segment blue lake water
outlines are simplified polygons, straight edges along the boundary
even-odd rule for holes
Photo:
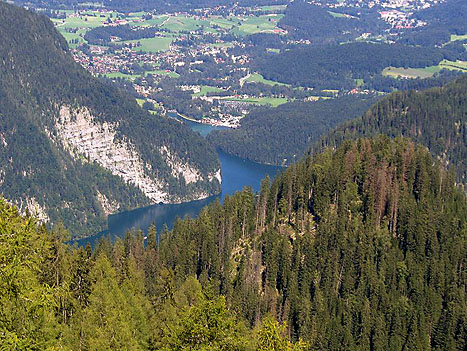
[[[282,168],[274,166],[260,164],[218,151],[218,154],[221,162],[222,178],[221,194],[206,199],[178,204],[159,204],[111,215],[108,218],[108,229],[93,236],[76,241],[80,246],[89,243],[93,246],[94,242],[104,236],[119,237],[123,237],[128,230],[135,229],[141,229],[146,233],[149,226],[155,221],[159,233],[165,224],[171,229],[176,218],[178,217],[182,218],[186,216],[196,217],[203,207],[214,201],[218,198],[222,201],[227,194],[231,195],[237,191],[241,190],[246,186],[251,186],[255,192],[259,190],[261,180],[268,174],[272,179]],[[193,122],[185,121],[194,130],[205,136],[216,127]]]

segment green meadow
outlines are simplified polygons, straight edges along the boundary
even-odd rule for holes
[[[241,25],[240,25],[232,30],[232,34],[245,35],[249,35],[264,32],[273,32],[278,29],[277,24],[284,15],[266,15],[255,17],[257,16],[251,16],[238,19],[241,20]]]
[[[234,98],[228,97],[230,98],[225,98],[221,100],[230,101],[237,101],[242,102],[259,105],[271,105],[272,107],[276,107],[283,104],[288,102],[288,98],[263,97],[253,98],[241,98],[243,97]]]
[[[467,40],[467,34],[463,35],[451,35],[450,41],[452,42],[455,41],[462,40],[460,41]]]
[[[201,88],[200,92],[192,94],[196,97],[202,96],[206,96],[207,94],[208,93],[213,92],[217,92],[224,91],[224,89],[212,86],[210,86],[202,85]]]
[[[435,66],[431,66],[423,68],[414,68],[392,67],[387,67],[382,71],[382,75],[391,77],[396,78],[402,77],[411,78],[427,78],[431,77],[443,69],[460,71],[467,72],[467,61],[454,61],[442,60],[439,64]]]
[[[270,80],[264,78],[261,74],[257,73],[253,73],[244,81],[247,82],[261,83],[273,86],[275,85],[290,86],[290,84],[283,83]]]
[[[119,43],[136,43],[138,42],[142,45],[137,47],[132,48],[133,51],[137,51],[154,52],[164,51],[169,49],[170,45],[174,38],[172,37],[157,37],[153,38],[147,38],[134,40],[122,41]]]

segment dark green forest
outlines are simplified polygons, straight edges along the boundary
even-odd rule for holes
[[[285,16],[279,21],[279,26],[287,30],[292,38],[297,39],[308,39],[313,44],[337,43],[355,39],[362,33],[371,29],[373,31],[381,31],[388,28],[387,24],[380,20],[375,9],[371,11],[362,7],[359,9],[359,13],[351,17],[336,17],[331,14],[326,7],[322,7],[312,3],[301,0],[296,0],[289,3],[285,11]],[[332,8],[340,13],[343,9],[348,14],[353,12],[351,8]]]
[[[249,189],[226,198],[224,204],[214,203],[202,211],[199,218],[178,220],[172,231],[149,229],[146,242],[142,232],[131,233],[113,243],[104,239],[93,249],[72,247],[62,243],[68,237],[66,229],[59,224],[50,231],[0,200],[0,342],[4,349],[29,350],[60,349],[70,350],[351,350],[465,350],[467,337],[466,260],[466,230],[467,202],[464,194],[455,185],[455,174],[445,171],[426,149],[406,139],[382,137],[345,142],[336,150],[309,157],[289,168],[272,182],[265,178],[257,195]]]
[[[276,54],[263,55],[255,59],[253,67],[268,79],[300,86],[311,87],[321,89],[351,89],[356,86],[355,79],[363,79],[367,88],[373,88],[372,79],[380,79],[382,70],[388,66],[421,68],[438,64],[442,59],[454,60],[464,58],[466,54],[465,49],[462,45],[450,45],[443,48],[427,47],[417,47],[398,44],[382,44],[359,42],[344,44],[333,44],[316,46],[298,47]],[[388,84],[383,91],[392,86]],[[397,80],[392,81],[397,85]]]
[[[467,74],[463,76],[444,86],[418,92],[417,91],[395,92],[381,100],[362,116],[356,119],[342,124],[314,145],[315,151],[320,152],[325,147],[339,145],[346,140],[354,138],[374,136],[378,134],[384,134],[392,137],[401,136],[408,137],[415,141],[428,147],[430,151],[440,159],[444,165],[455,168],[458,181],[465,185],[467,174]]]
[[[100,231],[105,223],[105,213],[97,198],[98,193],[104,194],[109,200],[120,204],[120,210],[146,205],[151,202],[141,191],[94,163],[72,158],[68,151],[55,141],[55,120],[62,105],[78,108],[87,108],[95,118],[95,122],[116,124],[117,139],[130,141],[144,160],[153,177],[161,180],[170,194],[179,199],[190,201],[192,194],[202,192],[214,194],[220,191],[219,182],[201,181],[187,185],[172,175],[172,170],[157,150],[164,145],[182,160],[196,166],[204,176],[219,169],[219,161],[214,149],[201,137],[182,124],[165,117],[151,114],[138,107],[133,97],[93,77],[70,57],[65,39],[55,29],[49,19],[0,1],[0,127],[0,192],[10,200],[20,203],[33,198],[46,209],[52,223],[57,223],[60,218],[75,235]]]
[[[352,119],[363,114],[379,98],[375,96],[353,96],[349,95],[334,99],[311,102],[291,102],[275,108],[262,108],[251,111],[243,120],[240,128],[231,130],[219,130],[211,132],[208,136],[208,140],[216,146],[228,153],[257,162],[280,165],[290,164],[300,159],[309,148],[310,144],[316,141],[329,130],[346,120]]]

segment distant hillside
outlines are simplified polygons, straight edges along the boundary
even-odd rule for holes
[[[291,164],[301,158],[311,143],[317,140],[330,129],[345,121],[361,115],[376,101],[377,97],[369,97],[365,98],[350,96],[346,96],[341,98],[311,102],[293,102],[282,105],[276,108],[262,108],[252,112],[243,119],[241,127],[233,130],[214,131],[208,135],[208,139],[216,146],[229,153],[258,162],[279,165]]]
[[[68,51],[67,44],[48,19],[0,1],[0,120],[0,193],[23,209],[28,208],[54,223],[61,219],[73,233],[83,235],[102,228],[107,213],[157,202],[176,202],[206,197],[220,191],[220,164],[214,150],[199,136],[180,123],[157,115],[152,115],[138,107],[134,99],[94,78],[74,61]]]
[[[331,45],[298,47],[276,54],[263,55],[255,60],[253,64],[254,69],[258,71],[267,79],[302,86],[324,89],[350,89],[356,86],[355,79],[363,79],[366,87],[373,88],[372,83],[375,78],[380,78],[382,70],[387,66],[421,68],[436,65],[443,59],[454,60],[465,55],[465,49],[461,47],[429,48],[408,46],[399,44],[382,44],[359,42],[355,42],[343,45],[335,44]],[[397,84],[397,80],[392,80]]]
[[[442,87],[421,91],[396,92],[388,96],[375,105],[363,116],[342,125],[333,130],[314,147],[318,150],[326,146],[337,146],[347,139],[372,136],[378,134],[385,134],[392,137],[399,136],[409,137],[415,141],[427,146],[433,154],[440,158],[446,166],[454,166],[457,170],[458,180],[465,184],[467,179],[467,74]]]

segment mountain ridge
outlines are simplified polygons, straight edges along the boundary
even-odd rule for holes
[[[83,232],[80,222],[89,223],[92,230],[101,229],[105,223],[105,215],[111,212],[162,202],[181,202],[207,197],[220,191],[220,164],[214,149],[187,127],[174,120],[142,110],[132,98],[111,85],[105,84],[90,75],[72,59],[65,41],[47,18],[8,4],[0,2],[0,34],[4,39],[0,44],[0,112],[2,116],[0,128],[0,159],[2,160],[0,190],[5,196],[18,205],[32,202],[55,223],[61,219],[74,231]],[[51,202],[45,197],[54,197]]]

